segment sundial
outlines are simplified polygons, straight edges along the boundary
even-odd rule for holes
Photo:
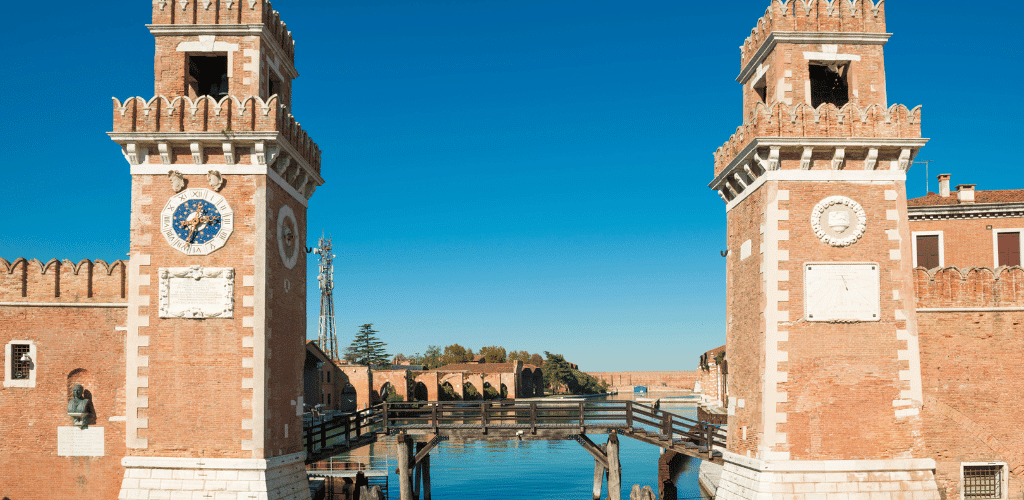
[[[879,266],[875,263],[806,263],[805,268],[805,317],[806,321],[829,322],[863,322],[880,320]]]

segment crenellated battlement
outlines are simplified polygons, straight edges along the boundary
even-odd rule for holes
[[[0,302],[102,303],[122,303],[126,297],[126,261],[118,260],[108,263],[102,260],[83,260],[77,263],[66,260],[52,259],[45,263],[35,259],[17,258],[12,263],[0,257]]]
[[[741,47],[741,67],[746,66],[773,32],[820,32],[843,33],[885,33],[885,23],[884,0],[837,0],[771,0],[771,3]]]
[[[294,41],[290,32],[278,13],[267,0],[153,0],[153,25],[240,25],[263,24],[268,35],[276,41],[294,64]]]
[[[219,101],[209,96],[201,96],[193,100],[185,95],[171,98],[159,95],[146,100],[141,97],[128,98],[123,102],[113,97],[113,134],[124,133],[146,134],[165,133],[200,133],[215,132],[223,135],[222,139],[230,140],[235,135],[247,132],[276,132],[312,170],[317,176],[320,172],[321,151],[284,105],[280,104],[276,95],[264,100],[256,96],[247,97],[241,100],[233,96],[226,96]],[[169,151],[161,150],[161,160],[165,165],[174,163]],[[189,142],[189,137],[183,137],[182,141]]]
[[[816,108],[804,103],[793,105],[777,102],[771,105],[755,104],[748,120],[735,131],[726,142],[715,151],[715,175],[719,176],[748,145],[753,139],[762,137],[777,138],[921,138],[921,105],[911,109],[899,103],[886,108],[875,103],[864,107],[849,102],[841,108],[827,102]]]
[[[930,270],[921,267],[914,269],[914,279],[917,302],[917,308],[958,308],[1003,307],[1024,307],[1024,270],[1019,266],[1001,266],[994,269],[986,267],[971,267],[963,269],[952,266]]]

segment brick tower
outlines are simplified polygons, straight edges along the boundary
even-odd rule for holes
[[[905,183],[906,173],[919,149],[927,142],[920,134],[921,109],[887,104],[883,49],[887,39],[883,0],[774,0],[741,48],[743,123],[714,156],[714,179],[710,184],[726,203],[728,227],[727,357],[729,365],[729,443],[719,496],[723,500],[758,498],[849,498],[848,493],[865,493],[864,498],[896,500],[895,492],[914,490],[914,498],[938,498],[934,478],[935,461],[926,457],[921,432],[922,391]]]
[[[308,498],[302,442],[302,370],[305,348],[306,209],[308,200],[320,183],[320,151],[289,113],[291,81],[298,76],[294,66],[294,43],[284,23],[266,0],[154,0],[151,32],[155,38],[155,97],[114,101],[112,140],[121,145],[133,176],[126,347],[126,452],[120,498],[177,498],[168,492],[193,492],[191,498]]]

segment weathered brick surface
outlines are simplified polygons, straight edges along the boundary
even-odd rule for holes
[[[0,422],[0,486],[0,495],[12,498],[39,498],[40,488],[65,496],[84,499],[111,499],[117,497],[123,472],[120,460],[125,450],[124,417],[124,332],[114,329],[125,324],[125,309],[101,307],[22,307],[0,306],[0,346],[15,340],[30,340],[36,345],[35,367],[36,387],[0,387],[0,407],[4,415]],[[65,414],[71,385],[82,384],[91,400],[96,417],[90,421],[90,427],[102,427],[104,434],[104,457],[61,457],[57,455],[57,428],[72,426],[72,419]],[[24,301],[56,303],[73,302],[124,302],[118,285],[113,294],[103,293],[108,287],[93,287],[93,297],[84,297],[79,293],[88,288],[80,274],[78,283],[65,289],[61,297],[55,297],[56,265],[48,267],[52,273],[33,281],[33,285],[44,284],[43,288],[23,298],[20,284],[0,289],[0,302]],[[15,277],[25,268],[26,260],[15,260]],[[29,263],[30,274],[39,274],[38,264]],[[3,373],[0,380],[10,380],[11,373]],[[78,267],[84,273],[87,267],[84,263]],[[119,262],[115,262],[116,269],[123,270]],[[70,286],[75,279],[64,281]]]
[[[1017,229],[1024,228],[1024,218],[1006,217],[980,218],[964,219],[940,219],[912,220],[910,223],[912,231],[942,231],[944,266],[954,266],[964,269],[971,267],[995,267],[998,263],[994,250],[993,231],[1001,229]]]

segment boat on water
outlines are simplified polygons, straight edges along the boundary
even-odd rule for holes
[[[636,385],[638,386],[634,386],[634,393],[647,393],[649,389],[645,386]]]

